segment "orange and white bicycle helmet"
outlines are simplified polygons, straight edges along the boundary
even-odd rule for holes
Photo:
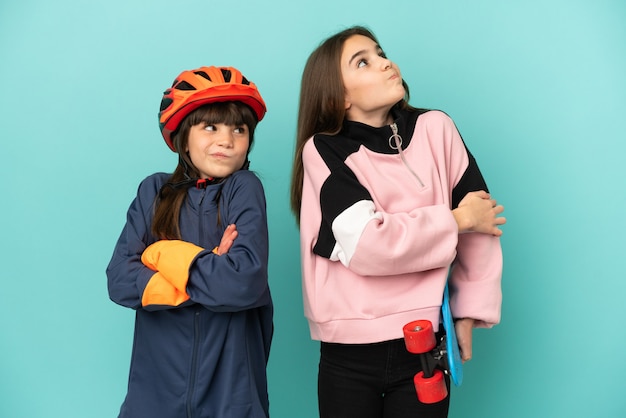
[[[159,126],[166,143],[170,149],[175,150],[171,137],[172,132],[176,130],[185,116],[202,105],[218,102],[239,101],[251,107],[260,122],[266,112],[266,106],[255,84],[246,79],[240,71],[233,67],[218,67],[210,66],[182,72],[175,80],[172,87],[165,91],[162,99],[159,114]]]

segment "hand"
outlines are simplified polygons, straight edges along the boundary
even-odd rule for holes
[[[497,216],[504,211],[504,207],[497,204],[496,200],[491,198],[490,194],[484,191],[469,192],[461,201],[458,207],[452,211],[459,228],[459,232],[476,232],[488,234],[501,237],[502,233],[498,226],[506,223],[506,218]]]
[[[472,359],[472,333],[474,326],[474,319],[468,318],[464,318],[456,321],[455,324],[456,335],[460,349],[461,358],[463,363]]]
[[[225,230],[219,246],[212,251],[219,256],[228,253],[238,235],[235,224],[229,224]]]

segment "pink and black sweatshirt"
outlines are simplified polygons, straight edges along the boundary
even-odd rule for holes
[[[443,290],[450,270],[451,309],[456,318],[475,318],[479,327],[491,327],[500,321],[502,256],[499,238],[479,233],[460,234],[451,211],[468,192],[488,189],[473,157],[466,147],[452,120],[444,112],[419,110],[413,111],[395,111],[393,125],[376,128],[358,122],[346,121],[340,133],[332,135],[317,134],[308,141],[303,150],[304,173],[301,216],[301,243],[304,307],[312,338],[326,342],[353,344],[372,343],[402,338],[402,326],[415,319],[428,319],[438,328]]]

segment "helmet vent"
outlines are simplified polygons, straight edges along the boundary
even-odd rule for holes
[[[225,82],[230,82],[231,76],[231,71],[226,69],[220,68],[222,69],[220,69],[224,78]]]
[[[170,104],[174,101],[170,98],[165,98],[165,96],[162,100],[160,108],[160,112],[161,112],[171,105]]]
[[[196,88],[187,82],[185,81],[181,81],[181,82],[177,84],[175,88],[178,90],[196,90]]]
[[[197,71],[193,73],[197,75],[198,75],[204,78],[209,81],[212,81],[208,74],[206,72],[202,71]]]

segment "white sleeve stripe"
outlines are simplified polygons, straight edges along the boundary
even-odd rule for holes
[[[333,261],[340,261],[344,266],[348,267],[357,247],[360,238],[368,223],[373,219],[382,220],[382,215],[376,212],[373,202],[369,200],[361,200],[348,208],[335,218],[332,224],[332,229],[336,242],[329,259]]]

